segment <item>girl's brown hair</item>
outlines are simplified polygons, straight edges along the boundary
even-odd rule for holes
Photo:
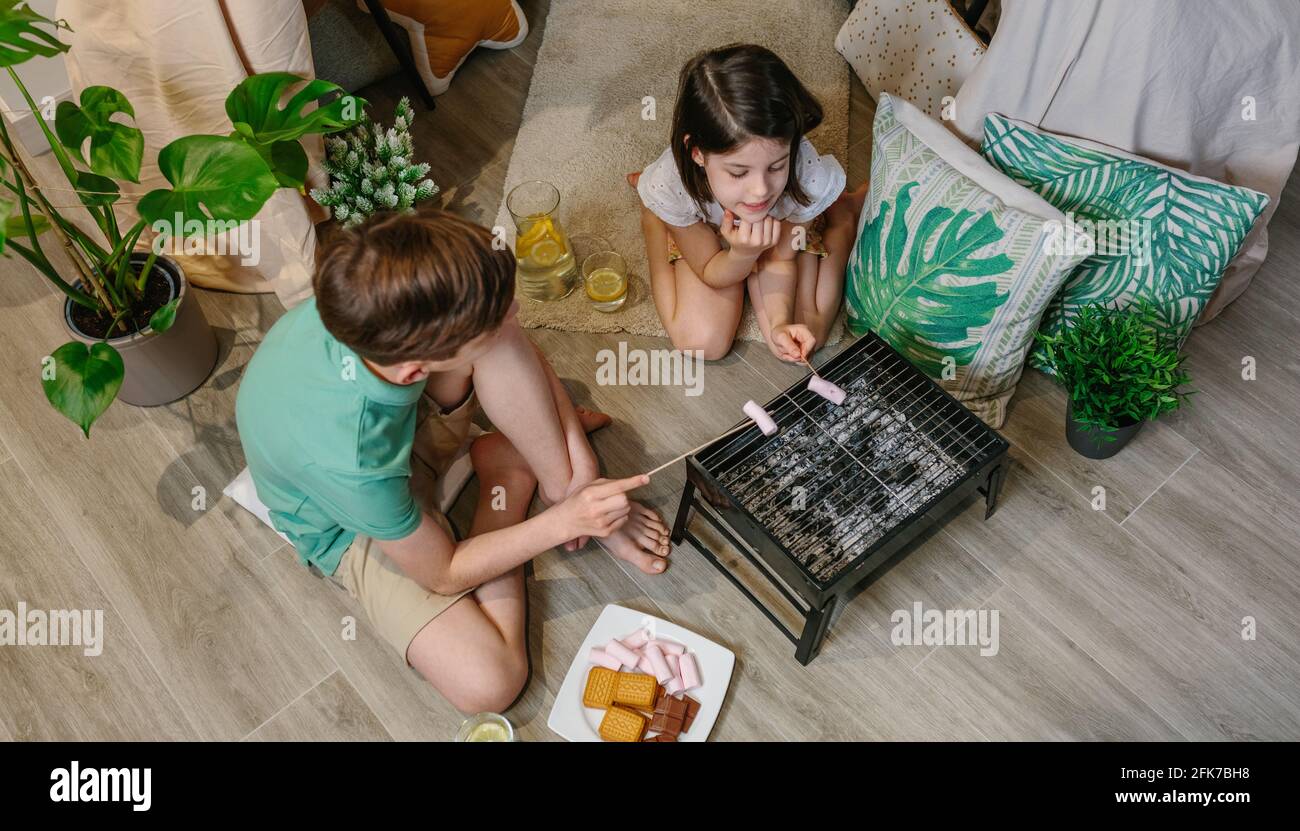
[[[499,327],[514,298],[515,259],[508,247],[496,250],[489,230],[442,210],[424,210],[413,214],[391,213],[376,215],[360,225],[335,232],[320,258],[313,281],[318,312],[328,332],[363,357],[380,365],[392,365],[406,361],[446,360],[478,335]]]
[[[824,114],[819,102],[775,53],[754,44],[733,44],[696,55],[681,70],[672,126],[672,151],[684,188],[702,209],[714,200],[704,169],[690,158],[695,148],[706,154],[730,152],[751,138],[776,139],[790,146],[789,171],[785,192],[799,205],[807,206],[812,201],[799,184],[797,173],[801,138],[821,123]]]

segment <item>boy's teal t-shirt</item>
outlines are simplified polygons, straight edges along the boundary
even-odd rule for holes
[[[236,412],[238,430],[257,495],[269,509],[273,525],[289,537],[303,563],[311,563],[327,576],[334,573],[345,551],[358,533],[382,540],[403,538],[417,530],[423,516],[409,488],[410,460],[419,400],[426,382],[397,386],[375,375],[356,353],[325,330],[312,297],[293,308],[271,327],[246,368],[237,397]]]

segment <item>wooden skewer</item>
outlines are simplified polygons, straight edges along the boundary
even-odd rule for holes
[[[645,474],[648,477],[653,475],[672,465],[688,456],[693,454],[703,449],[713,443],[719,440],[735,433],[753,424],[753,420],[748,420],[736,426],[724,433],[707,441],[699,446],[683,453]]]
[[[753,424],[751,419],[740,424],[728,431],[694,448],[683,453],[645,474],[647,476],[652,476],[680,460],[701,450],[713,443]],[[810,371],[813,375],[817,376],[817,371],[809,361],[801,356],[800,360]]]

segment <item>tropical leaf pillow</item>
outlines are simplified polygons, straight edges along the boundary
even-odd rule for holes
[[[1083,255],[1050,251],[1052,232],[1063,227],[1064,216],[1042,199],[998,172],[944,127],[901,98],[881,94],[874,122],[869,194],[846,275],[846,297],[849,327],[858,336],[870,328],[993,427],[1000,427],[1045,306]]]
[[[1127,307],[1142,298],[1152,303],[1162,331],[1181,345],[1269,198],[1265,194],[1191,175],[1096,143],[1059,137],[995,113],[986,118],[981,152],[990,163],[1061,210],[1091,243],[1085,249],[1086,257],[1047,309],[1041,328],[1046,335],[1058,332],[1085,305],[1099,304]],[[1044,369],[1040,346],[1031,353],[1030,362]]]

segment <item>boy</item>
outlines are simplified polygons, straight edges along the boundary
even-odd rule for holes
[[[649,574],[665,569],[669,532],[656,512],[627,499],[626,492],[646,483],[644,475],[617,481],[602,480],[586,432],[609,423],[608,416],[575,408],[550,366],[523,333],[515,318],[513,254],[493,249],[490,232],[443,211],[378,216],[354,229],[341,231],[321,257],[314,279],[315,296],[289,311],[269,330],[244,373],[236,404],[238,429],[259,498],[268,506],[274,525],[289,537],[302,561],[357,598],[374,627],[437,689],[463,712],[504,711],[521,692],[528,674],[523,563],[560,543],[573,551],[590,536]],[[437,506],[414,496],[430,489],[409,456],[417,440],[438,476],[465,438],[478,400],[499,432],[479,437],[470,449],[480,493],[469,538],[458,542]],[[423,393],[438,405],[417,433],[416,406]],[[535,488],[549,508],[530,519],[526,515]]]

